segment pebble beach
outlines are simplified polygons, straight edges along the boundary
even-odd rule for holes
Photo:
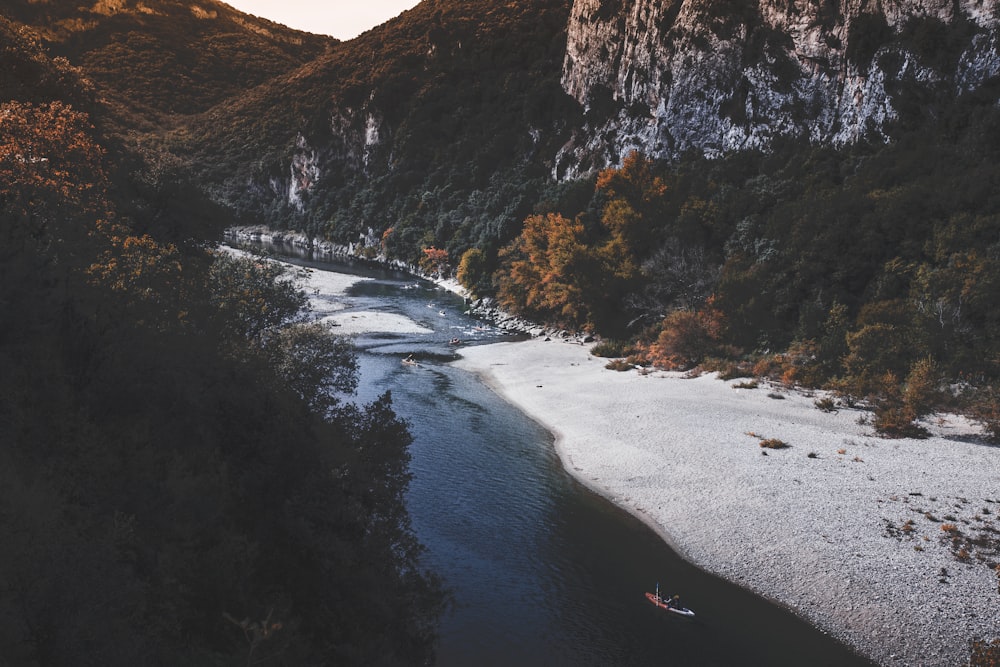
[[[610,370],[578,342],[537,339],[463,348],[457,366],[478,374],[498,393],[552,432],[563,466],[588,487],[641,518],[688,561],[786,607],[880,665],[965,665],[971,640],[1000,637],[1000,581],[988,564],[998,556],[969,540],[1000,537],[1000,448],[985,443],[977,426],[958,416],[938,415],[924,424],[933,434],[927,439],[885,439],[875,436],[863,410],[843,408],[827,413],[815,407],[818,395],[718,378],[714,373],[692,378],[679,373]],[[777,439],[788,446],[772,450],[760,444]]]

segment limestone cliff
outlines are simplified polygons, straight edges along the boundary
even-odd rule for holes
[[[780,136],[843,145],[871,135],[878,138],[916,90],[922,99],[955,95],[978,88],[999,73],[998,0],[575,0],[569,21],[562,87],[587,109],[587,123],[557,155],[555,176],[569,177],[619,160],[632,149],[666,159],[692,149],[711,155],[734,150],[769,147]]]

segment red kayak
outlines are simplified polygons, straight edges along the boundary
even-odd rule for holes
[[[666,598],[659,595],[658,586],[656,593],[645,593],[648,600],[658,607],[667,611],[684,616],[691,617],[695,616],[694,612],[687,608],[682,606],[677,602],[670,598]]]

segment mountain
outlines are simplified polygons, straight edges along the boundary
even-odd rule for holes
[[[344,241],[355,240],[371,226],[379,234],[394,226],[400,253],[419,252],[419,244],[436,244],[458,250],[473,245],[498,245],[512,239],[550,171],[550,163],[579,111],[559,85],[559,73],[565,50],[565,27],[570,7],[568,0],[529,0],[525,2],[450,0],[422,3],[397,18],[331,50],[310,63],[216,107],[171,137],[171,149],[188,158],[219,198],[236,206],[243,214],[274,224],[293,226]]]
[[[29,607],[31,623],[7,627],[0,640],[35,657],[50,649],[72,657],[91,636],[94,594],[117,611],[101,649],[129,665],[154,641],[168,664],[217,663],[220,655],[242,655],[244,631],[270,632],[269,592],[280,589],[280,616],[306,638],[306,653],[359,661],[393,642],[394,656],[430,659],[436,586],[415,574],[417,609],[369,609],[357,636],[330,636],[330,626],[349,632],[371,592],[357,583],[336,597],[337,573],[416,557],[399,496],[384,499],[408,548],[373,559],[361,548],[332,574],[325,528],[298,530],[299,506],[261,507],[288,488],[330,499],[329,475],[299,483],[301,472],[329,470],[317,455],[351,457],[359,432],[334,451],[322,446],[330,425],[309,419],[287,378],[275,377],[275,341],[240,330],[280,314],[290,298],[253,263],[219,269],[203,254],[229,220],[291,228],[346,243],[365,256],[421,262],[522,315],[606,337],[600,351],[637,364],[768,378],[777,384],[832,388],[844,405],[871,407],[873,429],[889,437],[920,437],[920,420],[939,410],[962,411],[1000,440],[1000,70],[997,0],[515,0],[429,0],[348,43],[309,35],[246,16],[212,0],[98,0],[84,6],[56,0],[7,0],[0,11],[0,121],[3,251],[0,309],[19,326],[0,329],[4,369],[0,442],[21,444],[0,485],[9,506],[32,508],[4,554],[16,575],[0,605],[12,619]],[[392,432],[382,472],[402,482],[406,436],[384,405],[373,408]],[[972,567],[996,565],[995,535],[957,546],[956,558]],[[209,488],[219,511],[193,513],[183,501],[189,488]],[[66,583],[53,592],[20,587],[54,572]],[[332,493],[365,493],[371,471],[358,468],[353,484]],[[338,513],[303,496],[317,526]],[[343,530],[362,529],[369,514],[348,511]],[[216,587],[239,604],[218,613]],[[208,571],[187,552],[214,553]],[[257,534],[262,516],[284,535]],[[303,443],[292,458],[272,443]],[[948,637],[956,655],[971,637]],[[258,588],[241,589],[244,573],[255,575]]]
[[[996,2],[810,3],[759,1],[526,0],[521,2],[437,0],[423,3],[394,20],[241,97],[226,101],[173,137],[173,149],[189,157],[216,196],[266,223],[297,227],[344,242],[366,237],[371,245],[392,226],[395,253],[415,261],[426,245],[448,249],[454,261],[469,247],[485,248],[489,257],[515,236],[525,215],[535,209],[562,205],[573,180],[620,163],[630,151],[673,162],[692,153],[714,157],[772,148],[790,140],[806,146],[844,147],[872,141],[881,145],[900,132],[939,118],[960,97],[995,94],[999,63]]]
[[[636,149],[652,157],[674,159],[689,149],[715,156],[747,149],[769,149],[779,137],[795,137],[814,143],[842,146],[866,139],[887,140],[892,123],[915,115],[932,113],[951,98],[975,91],[1000,75],[998,35],[998,3],[930,0],[870,2],[755,0],[575,0],[570,21],[562,85],[586,108],[603,107],[602,117],[560,151],[559,174],[577,174],[594,163],[616,164],[627,151]]]
[[[184,160],[203,188],[248,221],[297,228],[343,242],[365,241],[374,247],[391,226],[390,252],[415,262],[427,245],[447,249],[454,263],[467,248],[480,247],[490,259],[517,235],[525,216],[538,208],[583,208],[579,188],[571,182],[620,163],[630,151],[673,162],[690,153],[717,157],[771,148],[784,142],[841,147],[871,141],[882,144],[902,130],[939,117],[957,98],[993,90],[1000,72],[996,2],[778,2],[774,0],[521,0],[429,0],[345,44],[297,32],[239,13],[219,2],[104,0],[88,9],[51,1],[12,0],[5,12],[39,30],[53,54],[65,56],[133,116],[127,125],[151,131],[146,145],[161,145]],[[161,110],[174,115],[165,135]]]
[[[185,1],[181,0],[96,0],[91,4],[50,0],[9,0],[0,11],[9,18],[32,27],[52,57],[63,57],[79,69],[138,126],[149,127],[149,117],[160,119],[168,115],[197,113],[309,61],[335,45],[334,39],[292,30],[272,22],[243,14],[216,0]]]

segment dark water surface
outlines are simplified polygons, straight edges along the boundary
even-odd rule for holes
[[[346,299],[350,309],[390,312],[407,316],[434,332],[429,334],[376,333],[356,337],[362,376],[358,400],[369,401],[389,389],[397,411],[409,421],[414,438],[408,504],[416,534],[427,548],[424,565],[441,576],[454,597],[454,606],[442,622],[438,658],[439,666],[524,665],[693,665],[842,666],[870,664],[787,611],[685,563],[644,524],[576,482],[562,469],[548,433],[484,386],[476,377],[447,365],[457,352],[448,342],[456,336],[469,345],[506,339],[499,333],[463,314],[463,300],[433,285],[404,274],[343,263],[300,261],[311,267],[376,278],[353,286]],[[643,596],[658,583],[663,593],[677,593],[698,615],[692,620],[654,608]],[[401,364],[401,359],[412,352],[420,362],[418,368]]]

